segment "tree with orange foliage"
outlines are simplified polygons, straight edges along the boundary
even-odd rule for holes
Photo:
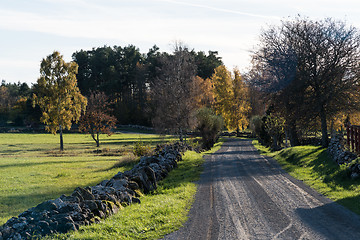
[[[100,144],[99,134],[106,134],[109,136],[113,134],[112,130],[115,126],[116,122],[116,118],[110,114],[110,109],[109,105],[111,104],[108,99],[104,92],[97,91],[93,92],[91,91],[88,99],[88,103],[86,113],[81,118],[79,127],[80,131],[90,133],[91,136],[96,143],[98,148]]]
[[[194,77],[191,83],[191,90],[190,88],[191,93],[192,101],[196,109],[203,108],[201,107],[206,107],[210,108],[213,104],[214,102],[214,98],[213,87],[210,79],[204,79],[198,76],[197,76],[195,77]]]

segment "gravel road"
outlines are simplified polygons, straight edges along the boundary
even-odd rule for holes
[[[336,203],[326,198],[284,172],[273,159],[259,155],[249,140],[231,139],[224,143],[219,151],[207,157],[193,206],[189,213],[189,219],[181,229],[164,237],[164,239],[275,239],[337,239],[341,240],[354,239],[360,239],[360,217]]]

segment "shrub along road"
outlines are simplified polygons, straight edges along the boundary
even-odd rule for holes
[[[359,216],[311,189],[300,181],[293,178],[280,168],[278,164],[271,158],[260,155],[252,145],[250,140],[231,139],[224,143],[221,149],[207,158],[204,167],[204,171],[199,182],[199,186],[193,206],[189,213],[189,219],[185,226],[178,231],[166,236],[165,239],[360,239],[360,220]]]

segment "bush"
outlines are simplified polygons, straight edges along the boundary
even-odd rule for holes
[[[253,116],[250,121],[250,127],[252,131],[253,136],[257,138],[261,144],[267,147],[270,147],[271,145],[271,137],[267,131],[265,127],[265,123],[267,119],[267,116],[261,116],[255,115],[257,116]]]
[[[134,155],[139,157],[147,155],[151,155],[152,151],[151,152],[151,147],[147,145],[144,145],[143,142],[139,141],[140,142],[136,142],[133,148],[133,151]]]
[[[216,115],[211,109],[207,108],[203,108],[199,109],[196,115],[197,123],[197,130],[199,130],[202,138],[203,149],[209,149],[215,144],[224,125],[223,119],[219,116]]]
[[[255,138],[255,136],[259,136],[261,135],[261,131],[263,126],[263,124],[261,116],[257,115],[253,116],[250,120],[250,129],[252,130],[252,134]]]
[[[284,134],[285,119],[278,114],[279,113],[274,113],[270,112],[266,117],[264,124],[265,129],[267,133],[271,136],[271,147],[273,151],[276,151],[281,149],[281,143],[283,142]]]

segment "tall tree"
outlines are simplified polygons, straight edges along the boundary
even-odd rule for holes
[[[29,86],[25,83],[7,83],[4,79],[0,86],[0,123],[5,125],[9,122],[18,126],[23,125],[24,120],[28,118],[26,114],[26,109],[24,105],[20,108],[19,102],[25,103],[29,99],[30,95],[30,90]]]
[[[114,113],[120,124],[149,124],[144,108],[147,97],[147,89],[149,84],[149,80],[147,72],[147,65],[145,62],[145,58],[135,46],[130,45],[123,47],[118,46],[110,47],[106,46],[93,49],[89,51],[82,50],[73,54],[73,58],[79,65],[79,72],[77,75],[79,82],[79,88],[84,95],[89,95],[91,90],[96,90],[104,92],[114,103]],[[150,56],[156,55],[156,48],[151,50]]]
[[[227,70],[225,66],[222,65],[215,69],[215,73],[213,75],[211,79],[214,87],[213,88],[215,101],[214,106],[217,114],[221,115],[224,119],[226,127],[230,130],[237,130],[237,133],[248,125],[248,114],[251,109],[250,105],[250,101],[248,92],[248,88],[242,78],[239,71],[235,69],[233,75]]]
[[[196,73],[196,65],[194,64],[194,60],[187,47],[181,44],[175,44],[173,55],[164,55],[162,59],[162,67],[160,71],[160,74],[153,86],[152,91],[152,99],[155,107],[156,105],[155,115],[153,119],[153,124],[157,129],[171,131],[179,134],[181,142],[182,140],[184,131],[188,129],[191,125],[192,115],[194,111],[192,102],[191,101],[191,85]]]
[[[252,59],[253,67],[248,75],[248,79],[255,89],[259,89],[270,96],[270,103],[277,112],[280,112],[285,119],[285,131],[289,137],[291,145],[295,146],[299,144],[298,133],[298,126],[303,116],[299,116],[303,101],[305,87],[299,80],[296,69],[298,62],[297,56],[288,40],[283,34],[284,28],[279,29],[272,27],[268,30],[261,33],[260,40],[260,45],[258,51],[254,54]]]
[[[190,52],[194,55],[195,64],[197,65],[197,75],[202,78],[205,79],[210,78],[214,72],[215,68],[223,64],[221,57],[218,56],[218,52],[216,51],[208,51],[208,52],[207,56],[206,53],[202,51],[196,52],[196,53],[194,51]]]
[[[359,109],[360,103],[359,83],[360,39],[357,29],[353,27],[347,27],[344,22],[327,19],[320,21],[315,21],[304,18],[297,18],[289,21],[283,21],[281,27],[273,27],[263,33],[262,44],[259,52],[260,62],[266,71],[262,74],[271,86],[279,86],[279,82],[283,84],[281,91],[276,91],[285,104],[285,120],[289,123],[289,115],[294,114],[293,118],[304,118],[312,120],[320,119],[322,136],[322,144],[325,148],[328,144],[328,119],[342,110],[350,111]]]
[[[358,110],[360,106],[359,80],[360,44],[360,37],[357,30],[353,27],[347,28],[344,22],[338,22],[331,19],[326,19],[322,21],[314,21],[306,19],[298,19],[297,21],[283,23],[286,30],[286,35],[294,45],[301,46],[295,49],[298,59],[298,73],[300,80],[306,84],[306,104],[313,106],[312,111],[319,117],[321,124],[322,144],[325,148],[328,144],[328,130],[327,121],[331,115],[333,115],[344,109],[351,110]]]
[[[33,98],[34,100],[33,105],[38,104],[42,111],[41,121],[47,125],[45,129],[56,135],[58,130],[60,134],[60,151],[64,151],[63,140],[63,128],[70,129],[73,121],[77,122],[83,112],[85,112],[87,101],[85,97],[81,94],[77,85],[77,81],[76,77],[78,66],[75,62],[65,62],[59,52],[55,51],[53,53],[42,60],[40,68],[40,78],[38,79],[36,87],[37,91]]]
[[[240,74],[239,70],[235,69],[234,72],[232,84],[232,101],[231,118],[229,125],[232,129],[236,129],[238,136],[239,134],[239,130],[245,129],[249,125],[248,116],[251,109],[250,105],[249,90]]]
[[[191,99],[192,97],[192,102],[195,108],[200,108],[205,107],[209,108],[213,105],[214,101],[214,96],[212,83],[210,79],[209,78],[205,79],[200,78],[202,77],[196,76],[193,80],[191,84],[190,92]]]
[[[112,130],[115,126],[116,122],[116,118],[110,114],[111,110],[109,106],[111,105],[107,96],[102,92],[94,91],[96,92],[90,92],[90,95],[88,99],[88,102],[85,114],[81,116],[80,121],[79,129],[84,132],[88,132],[96,143],[96,147],[100,147],[100,140],[99,138],[100,134],[106,134],[109,136],[113,134]]]
[[[232,105],[232,81],[231,74],[223,64],[215,69],[215,71],[211,78],[214,87],[213,92],[214,90],[214,99],[215,97],[214,107],[216,114],[220,115],[224,118],[225,125],[227,128],[230,124],[230,116]]]
[[[14,100],[11,98],[9,90],[5,85],[1,85],[0,88],[0,122],[6,123],[7,122],[10,109],[14,103]]]

